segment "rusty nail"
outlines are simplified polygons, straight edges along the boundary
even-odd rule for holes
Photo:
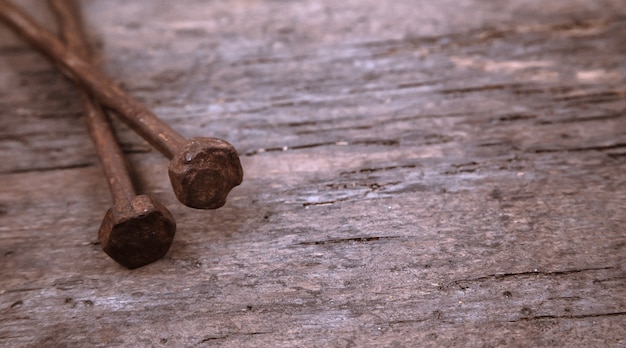
[[[99,105],[89,97],[87,93],[81,91],[81,97],[85,110],[89,132],[101,162],[115,204],[107,212],[98,233],[100,243],[104,251],[114,260],[124,266],[131,269],[143,266],[159,259],[166,254],[169,249],[175,234],[176,224],[170,212],[156,200],[146,195],[137,195],[129,175],[122,152],[118,145],[108,118]],[[89,55],[77,8],[72,0],[51,0],[50,5],[57,18],[62,36],[68,48],[80,56],[88,59]]]
[[[174,192],[179,201],[190,207],[202,209],[216,209],[225,204],[226,198],[231,189],[240,184],[243,178],[243,172],[237,152],[231,144],[222,139],[203,137],[186,139],[161,120],[146,107],[128,95],[103,74],[79,56],[69,50],[52,34],[37,24],[26,14],[7,0],[0,0],[0,18],[19,35],[45,55],[68,77],[92,94],[103,106],[116,112],[126,124],[171,160],[168,171]]]

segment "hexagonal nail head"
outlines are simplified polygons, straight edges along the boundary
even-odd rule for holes
[[[99,241],[104,252],[117,262],[130,269],[141,267],[157,260],[164,256],[171,246],[176,230],[176,224],[170,212],[158,202],[145,195],[139,195],[132,200],[131,205],[122,211],[115,206],[108,210],[99,230]]]
[[[241,184],[243,177],[243,170],[236,150],[231,144],[223,140],[215,138],[197,137],[189,139],[171,161],[168,170],[171,183],[175,194],[179,201],[189,207],[201,209],[217,209],[225,204],[227,196],[232,188]]]

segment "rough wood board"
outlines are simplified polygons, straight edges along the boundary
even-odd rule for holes
[[[118,131],[143,189],[168,205],[178,222],[177,238],[165,259],[138,270],[128,271],[107,258],[96,243],[96,230],[111,201],[84,127],[76,91],[49,64],[0,25],[0,346],[8,346],[445,346],[625,346],[626,340],[626,6],[619,0],[538,1],[272,1],[235,0],[226,2],[184,1],[135,2],[94,0],[82,3],[103,70],[186,136],[218,136],[236,145],[242,156],[245,183],[233,191],[226,206],[216,211],[193,211],[180,205],[169,190],[165,160],[121,124]],[[40,1],[19,2],[51,29],[54,22]]]

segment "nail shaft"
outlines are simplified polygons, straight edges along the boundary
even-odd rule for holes
[[[123,154],[118,144],[109,119],[105,114],[103,109],[85,92],[81,90],[80,95],[84,109],[90,136],[106,177],[115,205],[129,205],[136,194]],[[56,0],[51,0],[50,4],[59,25],[60,34],[68,49],[87,61],[90,57],[89,51],[81,24],[79,20],[78,9],[72,1]]]
[[[66,49],[65,45],[52,34],[32,20],[27,14],[7,0],[0,0],[0,18],[18,34],[48,57],[68,77],[86,89],[99,100],[102,105],[115,111],[119,114],[124,122],[166,156],[171,159],[176,154],[176,150],[184,144],[185,140],[182,136],[161,120],[143,105],[123,91],[111,80],[78,55],[70,50]]]
[[[147,195],[137,195],[130,178],[122,152],[116,141],[109,119],[100,106],[85,92],[81,90],[81,97],[86,113],[89,132],[99,157],[113,197],[114,205],[107,212],[98,232],[99,241],[104,251],[117,262],[131,269],[143,266],[159,259],[167,253],[174,237],[176,225],[171,213],[157,201]],[[49,0],[50,5],[57,19],[62,37],[66,44],[68,50],[89,62],[89,51],[86,38],[82,27],[78,8],[73,0]]]

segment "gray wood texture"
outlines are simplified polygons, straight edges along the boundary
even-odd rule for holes
[[[173,246],[163,260],[130,272],[107,257],[97,243],[97,227],[112,202],[85,127],[77,90],[46,61],[0,24],[0,347],[88,346],[257,347],[469,346],[624,347],[626,340],[626,4],[621,0],[532,1],[427,0],[203,1],[92,1],[81,3],[101,69],[185,136],[216,136],[230,141],[240,152],[245,173],[244,183],[233,191],[226,206],[216,211],[195,211],[178,204],[169,186],[166,160],[120,123],[115,126],[142,191],[154,195],[171,210],[179,225]],[[20,3],[52,30],[55,21],[42,1]]]

